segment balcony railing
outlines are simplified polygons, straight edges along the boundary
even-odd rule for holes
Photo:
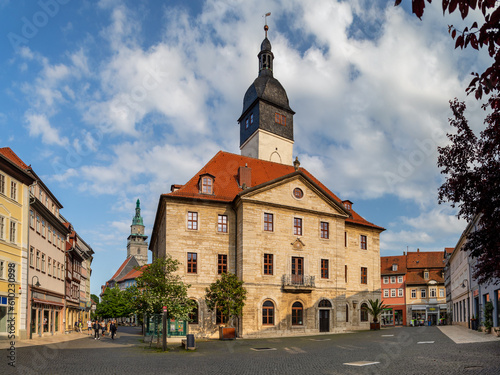
[[[315,276],[305,275],[286,274],[282,276],[282,285],[284,290],[289,291],[312,291],[315,287]]]

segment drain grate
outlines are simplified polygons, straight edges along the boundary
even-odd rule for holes
[[[277,349],[275,348],[263,347],[261,348],[251,348],[251,350],[258,351],[272,351]]]

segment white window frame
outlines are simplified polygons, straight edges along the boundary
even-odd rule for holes
[[[411,289],[411,297],[412,299],[416,299],[417,297],[417,289]]]
[[[397,279],[398,284],[399,283],[403,283],[403,276],[398,276]]]
[[[17,182],[12,180],[11,181],[11,187],[10,196],[13,200],[17,201]]]
[[[389,278],[388,276],[384,276],[383,279],[383,283],[385,284],[389,284]]]
[[[427,290],[425,289],[421,289],[421,299],[428,298],[426,297],[427,293],[426,294]]]
[[[396,283],[396,276],[391,276],[390,279],[390,283],[392,284]]]
[[[391,289],[391,298],[392,298],[396,297],[397,293],[396,295],[396,289]]]
[[[7,263],[8,262],[4,260],[0,260],[0,279],[5,279],[5,272]]]
[[[2,216],[0,216],[0,239],[4,239],[4,234],[5,222],[5,218]]]
[[[399,288],[398,291],[398,297],[403,297],[404,295],[403,289],[401,288]]]
[[[429,298],[437,298],[437,292],[435,287],[433,287],[429,289]]]
[[[439,296],[440,298],[444,298],[445,297],[445,293],[444,289],[440,288],[439,291]]]
[[[0,174],[0,193],[5,195],[5,175],[1,173]]]
[[[384,289],[384,298],[389,298],[389,289]]]
[[[16,237],[17,233],[16,222],[11,220],[9,228],[10,228],[9,235],[9,239],[11,243],[16,243]]]

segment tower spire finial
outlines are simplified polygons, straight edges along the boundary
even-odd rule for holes
[[[271,12],[269,12],[264,15],[265,20],[265,24],[264,28],[265,32],[265,38],[267,38],[267,32],[269,28],[267,24],[267,17],[271,15]]]

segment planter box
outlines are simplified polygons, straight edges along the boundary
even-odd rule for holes
[[[380,330],[380,322],[375,323],[371,322],[373,323],[370,323],[370,330]]]
[[[219,327],[219,336],[220,340],[231,340],[236,338],[236,329],[231,327]]]
[[[478,330],[478,323],[476,319],[472,320],[472,318],[470,322],[471,324],[471,329],[474,330]]]

